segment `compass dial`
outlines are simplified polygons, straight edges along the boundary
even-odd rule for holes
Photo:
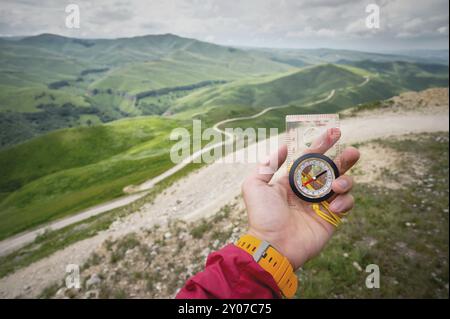
[[[300,198],[309,202],[320,202],[329,198],[333,195],[332,186],[333,181],[340,175],[335,164],[331,159],[324,155],[315,153],[304,155],[297,159],[292,166],[289,173],[289,179],[290,185],[294,193]]]

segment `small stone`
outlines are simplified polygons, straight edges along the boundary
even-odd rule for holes
[[[409,222],[407,222],[405,224],[407,227],[411,227],[413,225]]]
[[[210,249],[208,247],[204,249],[203,249],[201,253],[202,256],[206,256],[210,253]]]
[[[396,242],[396,244],[395,244],[398,248],[403,249],[407,248],[407,244],[403,242]]]
[[[86,289],[88,289],[92,286],[93,286],[97,285],[101,283],[101,279],[96,273],[92,274],[90,278],[86,281]]]
[[[61,288],[57,291],[55,295],[58,297],[62,297],[65,296],[66,288],[62,287],[64,288]]]
[[[369,240],[368,245],[370,247],[371,247],[375,246],[378,242],[377,240],[372,238],[372,239]]]
[[[347,253],[345,253],[343,254],[344,258],[348,258],[349,256],[349,254]]]
[[[359,271],[363,271],[362,267],[360,266],[358,262],[355,261],[351,264]]]
[[[84,296],[85,299],[97,299],[99,295],[99,291],[97,290],[90,290],[86,292]]]
[[[164,234],[164,238],[166,239],[170,239],[172,236],[173,235],[169,232],[168,232]]]

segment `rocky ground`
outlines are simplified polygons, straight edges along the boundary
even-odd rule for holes
[[[176,293],[189,277],[201,270],[209,253],[237,240],[240,234],[245,230],[246,216],[241,198],[238,197],[211,217],[192,223],[187,223],[181,220],[170,221],[166,226],[162,227],[155,226],[151,229],[136,233],[132,233],[114,241],[110,240],[105,241],[101,247],[96,250],[82,267],[81,276],[82,285],[81,289],[67,289],[62,285],[49,286],[40,297],[71,298],[173,298]]]
[[[422,158],[414,168],[404,165],[412,161],[423,143],[448,150],[448,133],[429,136],[406,135],[387,142],[381,140],[358,145],[363,155],[362,159],[351,172],[358,184],[356,211],[352,213],[332,243],[319,258],[298,271],[301,287],[299,298],[311,293],[335,298],[352,296],[371,297],[366,290],[358,292],[359,287],[355,282],[363,282],[368,255],[382,265],[385,253],[387,258],[383,280],[384,287],[389,286],[389,292],[380,295],[405,297],[422,296],[419,292],[405,288],[395,291],[405,280],[399,272],[415,272],[421,274],[418,280],[424,280],[422,276],[431,276],[433,288],[425,287],[426,295],[430,293],[437,297],[448,295],[448,251],[448,228],[445,235],[445,229],[448,225],[448,206],[443,200],[448,194],[448,178],[439,174],[430,176],[430,158]],[[82,287],[78,289],[66,289],[63,284],[48,287],[40,297],[63,298],[173,298],[189,277],[201,270],[209,253],[235,241],[246,230],[247,224],[245,208],[241,196],[237,197],[210,217],[189,223],[182,220],[171,220],[167,225],[129,234],[116,240],[107,240],[91,256],[82,268],[81,275]],[[327,287],[328,269],[334,262],[339,270],[339,278],[331,284],[332,290],[321,292],[313,283]],[[383,228],[374,233],[360,230],[362,226],[373,228],[382,219],[388,220],[388,229],[399,236],[389,235],[389,239],[383,237]],[[417,179],[425,190],[416,204],[409,200],[410,192],[414,196]],[[412,210],[400,208],[390,196],[391,191],[401,193],[406,199],[393,196]],[[416,220],[416,210],[422,215],[433,210],[437,215],[432,217],[428,214],[429,221]],[[340,288],[340,281],[353,283],[357,289],[348,287],[353,293]],[[423,264],[424,269],[413,270],[417,263]],[[405,216],[401,216],[392,209],[404,210]],[[400,178],[410,173],[413,168],[413,174],[407,178]],[[369,216],[372,209],[378,217]],[[378,163],[389,163],[387,167]],[[417,241],[415,236],[420,236],[421,240]],[[386,266],[394,268],[385,271]],[[419,147],[410,145],[417,142]],[[405,237],[404,233],[413,232]],[[348,240],[354,240],[350,246]],[[436,204],[438,209],[432,208]]]
[[[448,107],[448,88],[431,88],[429,89],[417,92],[414,91],[406,92],[392,98],[382,101],[378,101],[357,106],[346,110],[341,113],[344,116],[360,116],[382,114],[386,112],[395,113],[417,112],[425,114],[430,114],[430,112],[441,112],[442,107]]]

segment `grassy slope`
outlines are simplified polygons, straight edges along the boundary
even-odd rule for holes
[[[428,65],[400,62],[392,62],[382,63],[365,61],[365,62],[352,63],[352,65],[340,65],[338,66],[361,76],[370,75],[370,80],[366,85],[362,86],[344,87],[344,89],[337,90],[333,98],[329,101],[308,107],[304,107],[305,101],[291,101],[286,108],[271,111],[256,119],[227,123],[225,127],[277,127],[280,131],[284,131],[285,127],[285,115],[303,113],[334,113],[352,106],[364,103],[386,99],[406,91],[415,90],[421,90],[433,87],[444,87],[448,86],[448,66]],[[256,113],[255,109],[251,113]]]
[[[83,104],[78,96],[72,96],[66,93],[47,89],[47,84],[55,81],[64,80],[75,79],[81,71],[89,67],[89,62],[66,56],[45,46],[33,46],[32,43],[11,41],[2,41],[0,45],[0,111],[8,110],[22,112],[36,111],[36,105],[43,103],[50,102],[45,99],[35,101],[34,97],[44,93],[55,95],[56,99],[55,103],[62,104],[66,102],[81,102],[75,104]]]
[[[165,87],[172,87],[195,83],[207,80],[225,80],[236,79],[246,75],[270,73],[288,70],[288,66],[253,56],[246,52],[230,48],[223,47],[196,41],[194,41],[160,59],[128,64],[116,69],[100,80],[94,83],[91,87],[103,89],[112,87],[121,90],[129,92],[133,94],[152,89],[159,89]]]
[[[304,103],[328,95],[332,90],[357,85],[364,80],[361,76],[347,69],[334,65],[320,65],[281,75],[268,77],[257,80],[241,81],[221,86],[217,88],[206,89],[185,97],[178,100],[173,110],[182,113],[177,117],[183,117],[185,112],[188,117],[193,111],[200,113],[197,117],[202,119],[211,124],[223,119],[257,113],[261,109],[266,107],[284,105],[294,103]]]
[[[167,137],[171,129],[181,125],[178,121],[161,119],[152,117],[146,117],[115,122],[107,125],[64,130],[51,133],[22,144],[0,153],[1,179],[0,215],[2,220],[0,227],[0,239],[33,226],[74,212],[120,195],[124,186],[145,180],[161,173],[172,166],[168,153],[171,144]],[[29,160],[32,153],[33,160]]]
[[[55,231],[46,232],[38,237],[35,241],[30,243],[22,248],[7,255],[0,257],[0,278],[1,278],[17,270],[52,254],[78,241],[94,236],[100,232],[107,229],[116,220],[136,211],[142,205],[151,201],[160,193],[179,179],[194,171],[204,164],[195,164],[191,163],[175,174],[157,184],[149,193],[142,198],[130,204],[76,223]]]
[[[0,134],[0,148],[5,148],[52,130],[101,122],[108,122],[130,116],[161,114],[167,109],[167,96],[136,107],[134,100],[130,96],[144,91],[190,85],[209,80],[232,80],[250,75],[270,73],[285,71],[293,67],[263,58],[244,51],[171,35],[159,35],[109,40],[81,40],[45,34],[16,41],[0,40],[0,123],[2,127]],[[67,81],[66,85],[56,89],[49,89],[48,85],[57,81]],[[72,109],[71,113],[57,111],[63,105],[69,105]],[[100,72],[85,72],[91,70],[105,70]],[[91,94],[95,90],[101,90],[96,94]]]
[[[393,88],[400,88],[404,90],[422,90],[431,87],[441,86],[442,87],[448,86],[448,79],[449,67],[445,65],[428,64],[418,63],[411,63],[399,61],[384,63],[367,60],[363,61],[347,62],[346,64],[367,70],[374,73],[380,74],[381,79],[389,83]]]
[[[32,86],[38,94],[40,89],[45,89],[47,84],[59,80],[75,80],[83,70],[95,68],[110,68],[109,72],[96,74],[89,83],[85,83],[86,88],[114,89],[134,94],[146,90],[196,83],[205,80],[234,79],[245,75],[278,72],[288,70],[289,66],[256,56],[244,51],[171,35],[161,35],[109,40],[81,40],[68,38],[46,34],[27,38],[20,41],[0,41],[0,99],[15,94],[16,90]],[[22,109],[21,103],[8,100],[0,104],[0,110],[25,110],[32,109],[32,103],[25,103],[28,108]]]
[[[0,229],[0,239],[47,221],[67,215],[73,212],[120,195],[124,186],[142,181],[157,175],[169,168],[173,164],[169,161],[167,137],[169,130],[175,126],[176,120],[153,118],[152,120],[144,119],[120,121],[111,125],[57,131],[11,148],[0,153],[0,162],[4,168],[0,185],[0,214],[2,218]],[[285,70],[287,67],[270,62],[266,65],[242,51],[205,44],[191,40],[182,40],[184,47],[174,49],[173,45],[179,45],[180,41],[165,45],[159,50],[162,56],[170,52],[171,63],[166,65],[159,59],[158,63],[142,62],[157,65],[165,78],[158,78],[161,82],[158,86],[183,84],[209,77],[214,72],[236,77],[249,72],[267,72],[275,70]],[[25,40],[27,46],[35,46],[43,50],[55,51],[56,55],[76,52],[73,44],[64,39],[44,36]],[[126,67],[135,67],[139,75],[148,78],[148,74],[134,64],[130,64]],[[173,72],[186,73],[185,79],[169,77]],[[148,39],[138,39],[138,45],[148,45]],[[98,108],[102,109],[104,105],[112,101],[100,101]],[[203,65],[202,74],[191,72]],[[131,39],[118,40],[127,43],[119,45],[126,45]],[[94,46],[105,46],[104,40]],[[28,161],[29,154],[33,154],[33,161]],[[123,50],[118,50],[119,55],[124,54]],[[173,40],[171,36],[162,40]],[[107,77],[111,76],[113,72],[107,72]],[[99,85],[94,80],[93,87]],[[34,91],[29,98],[34,99]],[[22,103],[30,106],[28,101]],[[187,78],[188,73],[194,74]],[[121,61],[127,58],[121,57]]]

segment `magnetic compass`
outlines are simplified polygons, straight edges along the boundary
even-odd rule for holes
[[[324,155],[316,153],[311,153],[302,156],[296,160],[294,162],[289,172],[289,180],[291,188],[296,195],[304,201],[316,203],[321,202],[331,197],[334,193],[332,190],[332,183],[339,175],[338,169],[335,163],[331,159]]]

